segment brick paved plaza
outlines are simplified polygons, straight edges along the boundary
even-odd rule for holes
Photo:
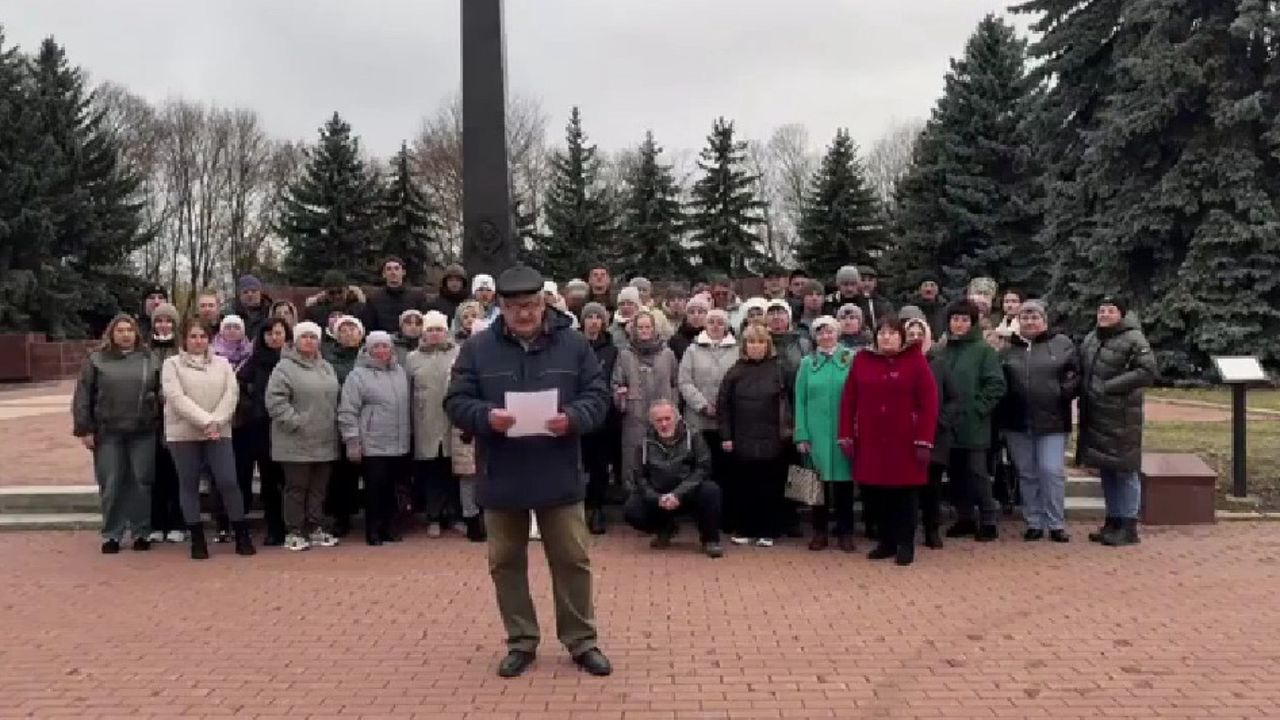
[[[553,641],[547,574],[539,556],[534,577],[547,642],[530,676],[506,682],[492,673],[504,650],[481,547],[458,539],[428,540],[418,534],[403,545],[373,549],[356,544],[295,555],[277,549],[246,560],[217,545],[213,561],[194,564],[181,546],[101,557],[94,533],[0,534],[0,718],[392,717],[409,718],[932,718],[1241,718],[1280,716],[1280,524],[1226,524],[1211,528],[1148,531],[1145,544],[1129,550],[1107,550],[1082,541],[1085,527],[1073,528],[1078,540],[1066,547],[1007,540],[988,546],[954,542],[905,569],[831,552],[812,554],[795,541],[772,550],[732,548],[725,559],[714,562],[692,552],[688,529],[672,552],[652,553],[641,537],[620,531],[594,543],[598,605],[604,644],[618,671],[603,681],[577,672]]]

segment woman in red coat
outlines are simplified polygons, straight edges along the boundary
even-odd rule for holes
[[[925,486],[939,412],[937,387],[928,363],[918,345],[907,345],[904,325],[894,316],[885,316],[877,323],[874,351],[857,354],[842,393],[838,442],[853,461],[853,476],[860,485],[872,491],[876,499],[871,511],[880,516],[869,519],[881,528],[878,544],[867,556],[874,560],[895,557],[899,566],[913,563],[919,487]]]

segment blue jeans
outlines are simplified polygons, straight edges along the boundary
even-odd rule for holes
[[[1006,439],[1021,490],[1023,515],[1029,529],[1040,530],[1065,530],[1065,500],[1066,482],[1065,453],[1068,435],[1064,433],[1039,434],[1019,432],[1007,432]]]
[[[1141,504],[1141,480],[1138,472],[1106,469],[1101,469],[1100,476],[1104,497],[1107,517],[1126,519],[1138,519]]]
[[[125,530],[129,529],[135,539],[147,537],[151,531],[151,494],[155,473],[156,436],[153,432],[134,433],[102,433],[96,436],[93,454],[95,477],[99,487],[102,522],[101,537],[121,541]]]

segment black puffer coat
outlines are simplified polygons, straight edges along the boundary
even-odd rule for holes
[[[1127,317],[1117,327],[1108,329],[1098,328],[1087,336],[1080,348],[1081,383],[1080,426],[1076,462],[1085,467],[1124,471],[1140,471],[1142,449],[1144,388],[1153,384],[1158,374],[1157,366],[1149,344],[1136,322]]]
[[[1075,344],[1065,335],[1046,332],[1029,341],[1016,334],[1010,338],[1010,345],[1000,353],[1007,389],[998,412],[999,423],[1002,430],[1039,434],[1070,433],[1072,425],[1072,402],[1079,393],[1080,385],[1079,358]]]
[[[371,292],[362,311],[361,319],[365,327],[365,332],[384,331],[390,333],[398,333],[400,316],[405,310],[414,309],[424,312],[430,309],[428,298],[422,289],[403,285],[395,288],[381,287]]]
[[[733,452],[736,457],[751,460],[774,460],[783,453],[784,445],[783,437],[790,435],[789,404],[783,372],[777,358],[771,357],[760,361],[741,359],[727,372],[720,386],[717,406],[720,434],[722,438],[734,442]]]

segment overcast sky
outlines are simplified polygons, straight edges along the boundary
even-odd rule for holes
[[[1003,13],[1008,2],[997,0],[506,0],[508,74],[512,92],[539,98],[551,118],[550,137],[557,145],[571,105],[580,105],[590,138],[609,150],[635,144],[649,128],[667,148],[700,148],[715,116],[726,115],[749,137],[765,137],[776,125],[804,122],[816,144],[825,144],[837,128],[845,125],[865,148],[895,120],[926,116],[941,89],[949,58],[961,54],[966,37],[987,12]],[[333,109],[342,112],[372,151],[386,156],[417,131],[423,117],[458,88],[460,80],[459,0],[0,0],[0,18],[10,42],[32,51],[44,36],[54,35],[95,80],[111,79],[156,102],[176,96],[256,109],[273,135],[309,141]]]

